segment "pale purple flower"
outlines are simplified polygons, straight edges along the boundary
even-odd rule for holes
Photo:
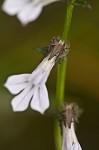
[[[53,67],[55,63],[56,56],[49,60],[49,55],[48,55],[31,74],[25,74],[17,75],[13,75],[9,77],[4,85],[12,94],[19,94],[13,98],[11,104],[14,112],[15,111],[23,111],[27,109],[30,103],[31,108],[43,114],[45,110],[49,107],[49,99],[47,89],[45,84],[49,75],[51,70]]]
[[[47,46],[46,48],[47,48],[45,56],[46,56],[43,60],[38,66],[31,74],[13,75],[9,77],[4,85],[13,95],[19,94],[13,98],[11,104],[14,112],[15,111],[23,111],[27,109],[30,103],[31,108],[43,114],[45,110],[49,107],[49,99],[48,94],[45,83],[46,83],[48,77],[51,71],[51,70],[55,64],[57,62],[61,59],[63,59],[68,53],[70,45],[69,42],[64,42],[58,37],[54,37]]]
[[[74,127],[74,123],[72,121],[70,129],[66,123],[66,128],[63,124],[63,137],[62,150],[82,150],[82,149],[78,141],[76,136]]]
[[[53,2],[58,1],[60,0],[4,0],[4,2],[2,6],[3,11],[7,13],[7,14],[12,16],[15,15],[16,15],[18,19],[19,19],[22,24],[23,25],[27,25],[28,23],[33,21],[37,19],[42,11],[43,7]]]
[[[60,119],[62,127],[62,133],[63,135],[62,140],[63,138],[62,143],[62,150],[82,150],[81,146],[80,145],[76,136],[74,124],[77,120],[78,122],[78,118],[81,113],[81,111],[78,107],[77,104],[73,103],[72,103],[65,105],[60,112],[60,117],[61,117]]]

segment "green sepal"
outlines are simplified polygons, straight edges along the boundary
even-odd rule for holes
[[[36,51],[43,54],[44,56],[46,54],[48,50],[47,51],[47,47],[36,47]]]

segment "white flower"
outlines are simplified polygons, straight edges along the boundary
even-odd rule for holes
[[[82,149],[78,141],[76,136],[74,127],[74,123],[72,121],[70,129],[67,124],[66,127],[63,125],[63,139],[62,150],[82,150]]]
[[[46,56],[36,69],[30,74],[14,75],[8,78],[5,84],[3,85],[13,94],[18,94],[18,95],[14,97],[11,104],[14,111],[23,111],[27,109],[29,104],[30,104],[31,108],[42,113],[49,107],[49,101],[48,94],[45,83],[47,83],[46,82],[51,70],[55,64],[57,62],[61,59],[62,59],[66,56],[67,56],[70,45],[68,42],[64,42],[58,37],[54,37],[47,46],[46,49]]]
[[[45,6],[53,2],[58,1],[60,0],[5,0],[2,6],[3,11],[4,11],[9,15],[14,16],[12,15],[16,15],[17,17],[23,25],[27,25],[28,23],[37,19],[41,12],[44,6]]]
[[[31,108],[43,114],[45,110],[49,107],[49,101],[48,94],[45,83],[47,83],[46,82],[51,70],[55,63],[56,56],[49,60],[49,56],[51,55],[48,55],[31,74],[13,75],[8,78],[4,86],[13,94],[19,94],[13,98],[11,103],[12,105],[13,111],[23,111],[27,109],[30,103]]]
[[[61,116],[60,120],[62,124],[62,129],[63,139],[62,146],[62,150],[82,150],[82,149],[78,141],[76,136],[75,131],[74,125],[75,121],[79,121],[78,120],[79,115],[80,117],[81,111],[77,105],[78,104],[72,103],[68,104],[65,106],[61,106],[63,107],[61,111],[60,112],[60,118]]]

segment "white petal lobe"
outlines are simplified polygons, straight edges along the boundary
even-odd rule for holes
[[[25,1],[23,0],[5,0],[2,6],[3,12],[4,10],[7,14],[12,15],[12,16],[17,14],[22,8]]]
[[[12,94],[17,94],[26,87],[28,83],[28,79],[30,75],[31,74],[23,74],[21,75],[13,75],[9,77],[4,85]]]
[[[58,1],[59,0],[42,0],[44,1],[40,0],[4,0],[4,2],[2,6],[2,10],[6,12],[7,14],[12,16],[15,15],[16,15],[18,19],[19,19],[22,24],[22,25],[26,25],[30,22],[36,20],[42,11],[43,7],[53,2]]]
[[[41,85],[41,86],[36,87],[33,98],[32,99],[31,104],[30,104],[32,109],[33,109],[37,111],[38,111],[43,114],[45,110],[49,107],[49,102],[48,93],[45,85]]]
[[[29,22],[34,21],[36,18],[37,20],[37,18],[40,14],[42,10],[42,8],[39,4],[37,7],[33,7],[30,3],[29,5],[26,5],[23,10],[19,13],[17,15],[18,18],[23,25],[27,25],[28,23]]]
[[[32,85],[28,85],[19,95],[13,98],[11,104],[14,112],[15,111],[23,111],[27,109],[30,101],[34,93],[34,89],[33,89]]]

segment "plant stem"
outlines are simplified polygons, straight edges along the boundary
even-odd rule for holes
[[[64,95],[65,85],[66,71],[67,64],[67,60],[65,59],[62,63],[58,65],[57,81],[56,90],[56,95],[57,107],[59,107],[62,103],[64,99]],[[72,4],[68,4],[66,14],[65,20],[63,33],[62,38],[62,40],[66,41],[67,40],[70,27],[71,23],[72,15],[74,6]]]
[[[67,60],[65,59],[62,63],[58,65],[57,79],[56,92],[56,104],[58,109],[62,104],[64,100],[65,83],[66,74]],[[72,18],[73,11],[74,5],[73,5],[69,3],[68,3],[66,11],[66,13],[64,27],[62,38],[62,40],[65,40],[63,41],[67,40],[70,27]],[[62,148],[61,135],[58,121],[56,119],[55,121],[55,142],[56,150],[61,150]]]

